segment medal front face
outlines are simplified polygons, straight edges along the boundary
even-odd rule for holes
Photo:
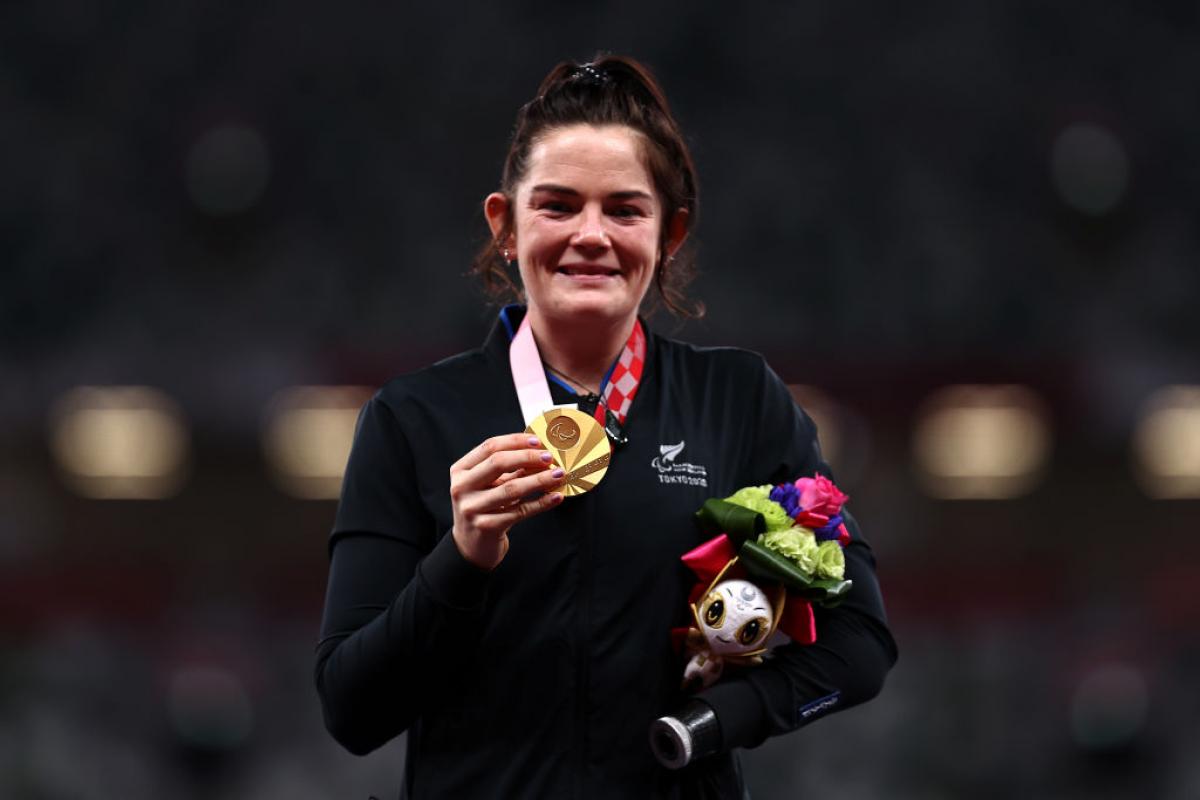
[[[525,432],[536,436],[553,456],[554,462],[566,472],[566,481],[559,490],[567,497],[584,493],[594,488],[605,475],[611,459],[611,446],[603,427],[591,416],[574,409],[556,408],[535,416]]]

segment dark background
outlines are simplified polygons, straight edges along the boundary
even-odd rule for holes
[[[659,316],[656,326],[686,340],[759,349],[786,380],[818,387],[858,423],[843,484],[876,552],[901,659],[880,699],[748,753],[754,797],[1200,797],[1200,591],[1197,501],[1150,499],[1132,478],[1130,439],[1142,403],[1161,385],[1200,383],[1198,235],[1200,40],[1196,3],[844,2],[694,5],[522,3],[413,8],[397,4],[240,4],[53,0],[0,7],[0,796],[20,798],[304,798],[394,796],[403,764],[401,740],[362,760],[343,753],[323,731],[311,675],[334,503],[291,499],[272,483],[259,444],[266,406],[276,391],[297,384],[373,384],[479,343],[493,314],[463,272],[485,233],[480,200],[495,187],[514,113],[554,63],[604,50],[633,54],[655,68],[692,143],[702,183],[696,294],[708,303],[708,318],[682,326]],[[47,446],[48,408],[73,385],[151,384],[179,402],[191,428],[191,476],[178,495],[159,501],[96,501],[76,496],[63,484]],[[1054,443],[1048,468],[1031,492],[1002,502],[928,498],[913,473],[910,438],[921,401],[941,386],[959,383],[1024,383],[1045,402]]]

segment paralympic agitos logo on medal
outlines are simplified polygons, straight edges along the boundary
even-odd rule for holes
[[[707,470],[704,466],[676,460],[686,445],[684,440],[677,444],[671,445],[660,445],[660,455],[651,460],[651,465],[657,472],[660,483],[689,485],[707,488]]]

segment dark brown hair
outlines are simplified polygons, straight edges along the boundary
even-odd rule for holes
[[[692,157],[660,86],[647,68],[632,58],[606,54],[587,64],[561,62],[543,80],[534,99],[520,108],[502,173],[500,191],[509,198],[507,218],[502,230],[477,251],[470,272],[481,277],[488,294],[500,301],[520,294],[497,245],[511,235],[517,185],[526,175],[530,150],[539,137],[554,129],[580,123],[627,126],[645,135],[645,159],[664,211],[659,250],[665,254],[671,218],[677,209],[687,209],[686,230],[693,230],[698,216],[698,186]],[[663,304],[676,316],[696,318],[704,315],[703,304],[689,300],[683,291],[694,275],[694,257],[686,245],[670,259],[662,258],[656,267],[654,280]]]

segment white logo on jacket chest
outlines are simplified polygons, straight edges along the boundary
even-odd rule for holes
[[[707,470],[706,466],[683,462],[677,460],[686,445],[684,440],[677,444],[669,445],[660,445],[660,455],[651,460],[651,465],[656,471],[661,484],[678,484],[696,486],[707,488]]]

